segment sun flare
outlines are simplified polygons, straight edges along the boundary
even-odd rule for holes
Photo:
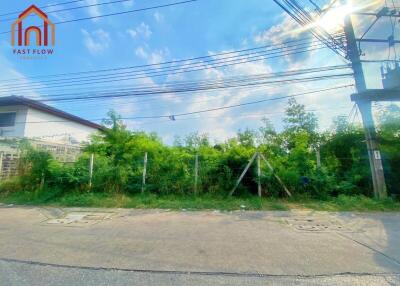
[[[331,8],[323,17],[316,22],[316,26],[320,27],[327,31],[328,32],[334,32],[342,26],[344,22],[344,18],[348,15],[354,11],[353,5],[349,2],[348,4],[336,7]]]

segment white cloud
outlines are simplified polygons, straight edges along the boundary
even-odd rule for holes
[[[151,51],[147,51],[145,47],[141,46],[138,46],[135,51],[135,55],[147,61],[148,64],[158,64],[162,62],[164,62],[166,57],[169,53],[168,49],[159,50]]]
[[[129,29],[128,28],[127,32],[132,38],[142,37],[148,39],[152,34],[152,32],[149,26],[143,22],[135,28]]]
[[[98,29],[92,32],[88,32],[87,30],[83,29],[81,31],[84,37],[83,40],[84,44],[91,54],[98,54],[103,52],[108,49],[111,41],[110,34],[106,31],[102,29]]]
[[[283,53],[284,52],[288,54],[283,57],[290,65],[297,62],[305,60],[312,54],[305,50],[310,47],[314,40],[315,40],[310,32],[302,27],[293,19],[287,14],[283,14],[281,22],[263,31],[258,33],[253,37],[253,41],[258,45],[275,45],[274,49],[275,48],[282,48]],[[284,43],[293,40],[300,40],[304,40],[301,42],[282,45]],[[306,52],[301,52],[297,51],[294,55],[293,52],[297,48],[301,48]]]
[[[132,0],[128,1],[123,2],[123,6],[124,6],[128,8],[132,7],[134,5],[134,1]]]
[[[148,57],[148,55],[144,48],[140,46],[141,47],[139,47],[135,50],[135,54],[139,57],[143,59],[147,59]]]
[[[68,11],[57,11],[66,8],[64,5],[58,5],[56,6],[51,6],[47,8],[46,9],[46,13],[50,14],[51,19],[53,20],[55,19],[59,21],[65,21],[72,18],[72,14]]]
[[[148,61],[151,64],[157,64],[163,62],[165,58],[165,54],[164,52],[160,50],[161,51],[155,51],[151,53],[149,58]]]
[[[258,33],[253,37],[253,41],[257,44],[278,44],[290,38],[298,38],[301,34],[302,30],[299,26],[299,24],[294,21],[291,17],[286,14],[283,15],[283,20],[277,24],[263,31]]]
[[[141,109],[140,114],[150,113],[168,115],[209,109],[277,97],[291,95],[353,83],[351,79],[341,80],[331,80],[325,81],[269,85],[249,88],[240,88],[224,89],[184,94],[174,93],[163,95],[158,102],[154,102],[148,109]],[[255,129],[261,124],[260,120],[263,115],[268,116],[279,131],[283,126],[282,120],[287,102],[287,100],[277,100],[230,109],[226,109],[189,116],[177,117],[176,122],[167,122],[168,126],[174,125],[173,128],[155,126],[153,130],[158,131],[163,138],[173,138],[172,134],[180,133],[181,135],[196,131],[210,134],[210,138],[220,142],[235,135],[236,131],[247,127]],[[166,77],[165,84],[174,81],[211,81],[257,74],[268,74],[273,72],[341,64],[339,57],[327,49],[309,52],[300,57],[287,57],[255,62],[244,62],[238,65],[222,67],[214,66],[209,62],[202,63],[209,69],[194,73],[178,73],[192,66],[195,62],[186,61],[169,67],[177,68],[176,72],[170,74]],[[340,89],[296,97],[299,102],[306,105],[307,110],[315,109],[320,121],[320,129],[325,129],[331,125],[332,118],[341,114],[348,114],[352,106],[350,99],[351,89]],[[253,36],[243,40],[243,45],[253,42],[259,45],[270,44],[278,44],[291,39],[305,38],[306,48],[312,41],[308,31],[302,30],[289,16],[283,16],[280,23]],[[136,48],[136,55],[150,63],[155,62],[165,61],[166,55],[163,50],[152,51],[146,45]],[[219,57],[210,51],[209,55],[219,60],[236,55],[232,53]],[[165,86],[159,83],[159,78],[155,79],[158,87]],[[217,51],[219,53],[232,51]],[[195,66],[200,66],[197,60]]]
[[[96,17],[101,15],[101,12],[99,6],[91,6],[87,8],[87,11],[90,17]],[[98,0],[85,0],[85,4],[88,5],[94,5],[99,4]],[[96,21],[98,19],[93,19],[93,21]]]
[[[164,15],[157,11],[153,14],[153,15],[156,22],[159,23],[163,22],[164,19]]]
[[[45,86],[42,84],[35,83],[22,73],[18,71],[12,63],[5,57],[0,53],[0,66],[2,67],[2,71],[0,75],[0,80],[5,81],[0,83],[0,89],[2,89],[0,96],[8,96],[12,95],[28,97],[34,99],[39,99],[41,98],[39,90]],[[16,88],[11,88],[10,84],[17,84],[23,86],[20,89]],[[18,80],[8,81],[11,79],[16,79]]]

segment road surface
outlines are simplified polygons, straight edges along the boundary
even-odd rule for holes
[[[208,211],[202,212],[154,210],[93,209],[71,208],[67,209],[24,207],[1,205],[0,210],[0,285],[97,285],[241,285],[400,285],[400,213],[379,214],[331,213],[308,211],[268,212],[249,212],[245,211],[229,212]]]

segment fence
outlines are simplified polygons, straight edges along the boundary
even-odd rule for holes
[[[18,163],[20,152],[19,145],[21,141],[20,139],[14,139],[12,140],[0,140],[0,179],[10,178],[17,175],[18,169]],[[75,162],[78,158],[82,151],[82,147],[78,145],[74,145],[62,144],[54,142],[48,142],[39,140],[35,140],[31,139],[33,140],[28,140],[31,145],[35,148],[45,150],[49,152],[53,155],[55,159],[61,162],[66,164]]]
[[[160,190],[162,185],[164,189],[173,188],[177,188],[180,190],[187,190],[196,194],[202,190],[204,185],[212,185],[217,184],[221,174],[229,176],[228,181],[232,182],[232,188],[229,195],[232,195],[243,179],[256,158],[257,158],[257,168],[256,179],[258,187],[258,195],[262,196],[261,175],[261,159],[274,176],[288,196],[292,195],[280,178],[278,177],[273,168],[264,156],[257,151],[244,166],[229,167],[229,171],[224,169],[225,165],[215,162],[197,154],[191,155],[179,159],[179,167],[175,169],[171,168],[165,169],[165,166],[155,170],[151,168],[155,157],[149,158],[146,151],[136,164],[137,172],[133,177],[137,176],[138,180],[137,185],[139,185],[142,193],[147,190],[153,185],[158,185]],[[20,140],[0,140],[0,179],[6,179],[18,175],[18,162],[20,154]],[[65,164],[76,162],[82,151],[82,146],[63,144],[38,140],[29,140],[30,145],[36,148],[48,151],[58,161]],[[90,189],[99,185],[96,179],[97,171],[101,170],[99,175],[105,177],[102,169],[95,168],[97,164],[95,154],[91,154],[87,165],[88,177],[87,183]],[[173,173],[173,177],[181,179],[168,184],[162,176],[169,172]],[[267,188],[262,191],[267,192]]]

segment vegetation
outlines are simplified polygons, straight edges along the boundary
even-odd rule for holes
[[[166,146],[156,135],[129,131],[114,112],[110,112],[109,119],[103,123],[108,127],[95,136],[78,161],[71,165],[63,165],[55,160],[47,152],[31,148],[28,143],[21,144],[22,153],[19,168],[19,177],[3,182],[0,186],[0,201],[10,203],[52,204],[70,206],[141,207],[205,209],[238,209],[242,205],[249,209],[286,209],[292,206],[331,210],[393,210],[400,209],[399,204],[392,199],[377,201],[372,199],[372,185],[366,148],[362,128],[349,123],[344,116],[336,118],[331,132],[318,132],[318,122],[315,114],[306,111],[304,106],[291,99],[286,110],[285,129],[278,133],[267,118],[263,119],[263,126],[258,130],[239,131],[236,137],[219,144],[212,144],[206,135],[194,133],[183,139],[177,137],[173,146]],[[378,119],[378,133],[383,154],[385,172],[388,179],[389,194],[394,196],[400,193],[400,108],[395,105],[380,108]],[[256,150],[261,152],[274,167],[274,171],[290,190],[294,197],[288,198],[271,170],[263,162],[261,182],[265,192],[263,199],[256,198],[257,178],[255,168],[250,168],[232,199],[226,196]],[[143,156],[147,151],[148,159],[145,193],[141,193],[142,186]],[[197,194],[194,187],[195,161],[196,153],[199,158],[199,172]],[[92,180],[89,185],[89,154],[94,154],[94,168]],[[318,164],[317,152],[322,160]]]

